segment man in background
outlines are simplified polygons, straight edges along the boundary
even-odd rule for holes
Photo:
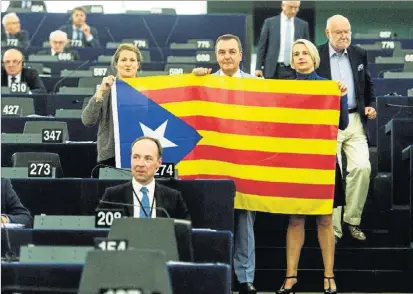
[[[56,30],[56,31],[51,32],[49,37],[49,41],[51,48],[49,49],[43,49],[36,53],[39,55],[44,55],[57,56],[61,53],[65,53],[70,55],[70,59],[64,59],[69,60],[78,60],[80,59],[78,54],[77,51],[67,48],[68,42],[67,34],[64,32],[60,30]]]
[[[72,23],[61,26],[59,30],[60,30],[66,33],[69,39],[74,40],[81,42],[81,47],[100,47],[98,32],[96,28],[89,26],[86,22],[86,10],[82,7],[77,7],[73,9],[71,17]]]
[[[291,68],[289,59],[292,45],[295,40],[300,39],[305,39],[309,40],[309,30],[308,23],[296,16],[299,10],[300,5],[300,1],[282,1],[282,11],[280,15],[268,18],[264,22],[257,48],[257,58],[255,75],[259,77],[264,77],[267,79],[295,79],[295,71]]]
[[[21,48],[25,50],[29,47],[29,33],[25,30],[21,30],[20,20],[16,13],[11,12],[7,14],[3,17],[2,22],[4,29],[1,34],[2,43],[4,42],[6,46],[17,47]]]
[[[7,11],[11,11],[14,9],[25,9],[36,12],[47,12],[45,1],[39,1],[24,0],[20,1],[10,1],[10,3],[7,9]]]
[[[1,75],[1,87],[10,87],[13,83],[17,84],[21,84],[23,83],[27,84],[28,89],[33,93],[39,93],[46,92],[44,85],[40,78],[38,73],[35,69],[23,67],[24,61],[24,56],[19,50],[15,49],[9,49],[4,53],[3,58],[3,63]]]
[[[22,224],[26,227],[31,227],[33,220],[31,216],[29,211],[24,207],[16,193],[13,188],[10,180],[2,177],[1,180],[1,223],[11,223]]]

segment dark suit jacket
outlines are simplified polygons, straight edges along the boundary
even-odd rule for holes
[[[21,75],[21,82],[25,82],[29,88],[32,93],[41,93],[46,92],[45,86],[44,85],[40,78],[38,73],[37,70],[30,68],[23,68]],[[8,85],[8,76],[4,68],[5,67],[2,67],[1,84],[2,87],[7,87]]]
[[[64,48],[63,54],[64,53],[70,53],[72,56],[72,60],[79,60],[80,58],[78,52],[69,48]],[[45,49],[43,49],[37,52],[36,55],[50,55],[51,57],[51,49],[49,48]]]
[[[21,30],[20,32],[13,36],[19,41],[17,48],[22,48],[26,51],[30,44],[30,40],[28,31],[24,30]],[[3,28],[3,31],[2,29],[1,34],[2,42],[7,42],[7,35]],[[10,47],[9,45],[8,47]]]
[[[91,26],[90,27],[90,31],[93,36],[93,40],[90,42],[87,41],[85,35],[83,34],[82,42],[84,47],[95,47],[93,48],[100,47],[100,45],[99,38],[97,29]],[[67,33],[68,39],[72,39],[73,33],[73,26],[71,23],[62,26],[58,29]]]
[[[365,107],[374,107],[375,109],[376,100],[373,83],[368,68],[368,59],[366,50],[357,46],[350,45],[347,49],[348,54],[353,74],[355,92],[359,114],[367,137],[368,137],[367,122],[367,117],[365,114]],[[320,58],[320,67],[316,70],[319,75],[326,78],[331,79],[331,72],[329,52],[329,47],[328,42],[318,47]]]
[[[23,206],[15,191],[14,191],[10,180],[2,177],[1,180],[1,214],[7,215],[11,223],[16,223],[23,224],[27,227],[31,227],[33,220],[31,216],[29,211]]]
[[[257,47],[257,57],[256,70],[262,70],[262,66],[264,66],[264,78],[272,78],[275,74],[277,64],[280,51],[281,37],[280,39],[281,21],[281,15],[265,19],[261,32],[260,38]],[[305,39],[309,40],[309,27],[307,22],[295,16],[294,21],[294,40],[301,39]]]
[[[157,207],[162,207],[167,211],[171,218],[181,219],[185,219],[189,220],[190,218],[186,205],[180,192],[157,183],[155,183],[155,191],[154,195]],[[129,204],[133,204],[133,197],[132,181],[127,182],[127,183],[112,187],[106,189],[104,194],[102,200]],[[132,217],[134,208],[135,207],[129,206],[125,208],[125,216]],[[100,204],[97,209],[108,208],[120,208],[120,206],[104,204]],[[158,209],[156,212],[157,217],[166,217],[165,213]]]

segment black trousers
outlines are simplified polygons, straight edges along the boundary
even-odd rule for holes
[[[273,77],[269,77],[269,79],[280,79],[295,80],[296,78],[296,74],[295,70],[290,67],[291,66],[286,66],[282,64],[278,63],[276,67],[276,70]]]

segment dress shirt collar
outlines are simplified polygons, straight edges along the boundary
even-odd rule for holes
[[[139,195],[140,191],[143,186],[143,185],[136,181],[135,178],[132,178],[132,185],[134,190],[137,195]],[[148,189],[148,195],[154,195],[155,185],[155,181],[153,178],[152,181],[147,185],[144,186]]]
[[[242,77],[241,72],[241,71],[239,68],[232,77],[238,77],[238,78]],[[218,71],[221,73],[218,75],[222,76],[226,76],[226,75],[222,70]]]
[[[339,53],[335,51],[335,50],[330,43],[330,42],[328,43],[329,49],[329,53],[330,59],[334,56],[336,55],[340,57],[344,54],[347,55],[348,55],[347,49],[348,48],[344,49],[343,53]]]

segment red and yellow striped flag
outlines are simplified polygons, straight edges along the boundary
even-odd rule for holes
[[[336,148],[340,102],[339,91],[336,83],[331,81],[290,81],[237,78],[214,76],[198,77],[191,75],[153,77],[124,80],[130,85],[170,112],[195,128],[202,137],[199,143],[177,166],[181,179],[233,179],[236,184],[235,208],[266,212],[292,214],[331,214],[334,195]]]

